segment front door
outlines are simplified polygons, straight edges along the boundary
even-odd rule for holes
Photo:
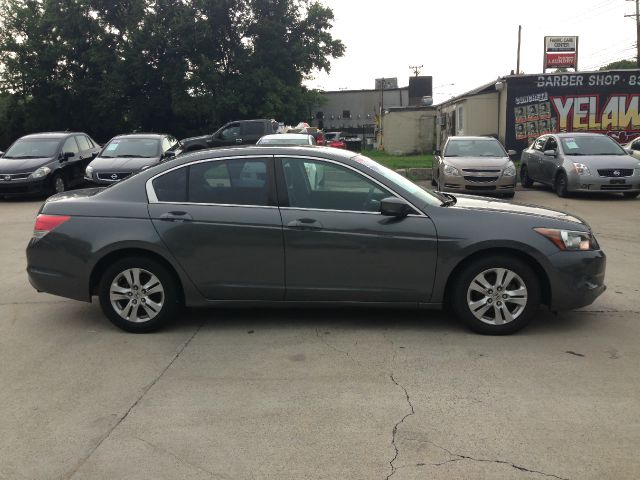
[[[320,159],[283,157],[276,159],[279,195],[284,232],[286,263],[286,299],[296,301],[415,302],[428,302],[432,289],[436,263],[437,245],[436,231],[431,220],[420,212],[404,218],[386,217],[379,213],[379,200],[395,195],[381,185],[357,171],[336,163]]]
[[[546,141],[546,137],[538,137],[533,143],[531,147],[527,150],[528,156],[527,165],[529,177],[538,181],[542,181],[542,173],[543,151]]]
[[[66,178],[65,179],[68,185],[74,185],[82,181],[84,177],[84,170],[79,147],[74,136],[70,136],[65,141],[62,148],[62,154],[71,153],[74,155],[65,160],[64,157],[61,161],[62,168]]]
[[[152,183],[156,199],[150,199],[149,212],[154,225],[164,243],[203,295],[209,300],[284,300],[284,253],[281,218],[276,202],[273,184],[273,158],[241,158],[200,162],[171,171],[154,179]]]
[[[541,180],[547,183],[553,183],[555,179],[555,175],[559,165],[559,153],[557,141],[554,137],[550,136],[547,141],[544,147],[544,151],[552,150],[556,152],[555,156],[543,154],[543,158],[541,172]]]

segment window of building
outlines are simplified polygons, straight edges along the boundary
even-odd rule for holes
[[[456,108],[456,134],[463,134],[464,132],[464,109],[461,105]]]

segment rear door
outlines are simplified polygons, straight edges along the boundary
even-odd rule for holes
[[[416,214],[404,218],[384,217],[379,212],[380,199],[396,195],[371,178],[341,164],[324,159],[287,156],[277,158],[278,184],[284,233],[286,261],[286,299],[294,301],[406,302],[428,302],[431,294],[436,264],[437,250],[436,232],[432,220],[416,210]]]
[[[147,189],[149,196],[149,212],[154,225],[166,246],[185,270],[201,293],[209,300],[282,300],[284,296],[284,253],[281,218],[276,202],[273,180],[273,157],[243,157],[198,162],[172,170],[149,181]]]

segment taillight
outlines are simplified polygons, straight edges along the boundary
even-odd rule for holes
[[[49,215],[41,214],[37,216],[34,228],[33,235],[36,238],[42,238],[48,233],[56,228],[70,219],[70,216],[54,215]]]

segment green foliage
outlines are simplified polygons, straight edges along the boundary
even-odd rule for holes
[[[636,60],[632,59],[628,60],[619,60],[611,63],[607,65],[603,66],[599,69],[600,71],[620,69],[634,69],[638,68],[638,64]]]
[[[27,132],[50,130],[84,130],[102,142],[118,133],[136,130],[171,132],[180,137],[210,132],[226,121],[243,118],[272,118],[291,123],[309,119],[311,107],[318,99],[318,92],[308,90],[301,83],[315,70],[329,71],[331,59],[343,55],[344,45],[330,34],[333,12],[314,0],[90,0],[4,0],[0,6],[0,105],[0,146]]]

